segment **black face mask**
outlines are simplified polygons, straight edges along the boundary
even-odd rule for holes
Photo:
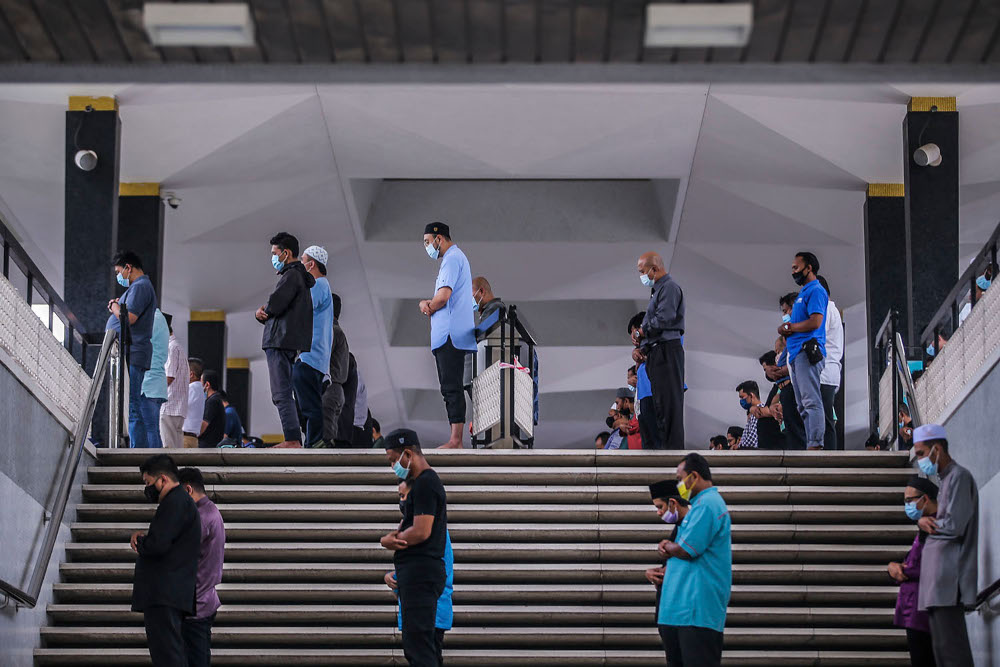
[[[400,501],[399,506],[401,514],[405,516],[405,512],[406,502],[404,501]]]
[[[609,428],[613,428],[614,421],[615,421],[613,417],[609,416],[606,420],[606,423]]]
[[[631,410],[628,408],[623,408],[620,412],[621,415],[626,418],[630,418],[631,416]]]
[[[805,283],[805,270],[801,271],[795,272],[792,275],[793,280],[796,284],[800,286]]]
[[[144,495],[148,501],[154,503],[158,503],[159,501],[160,492],[156,489],[155,484],[147,485],[144,489]]]

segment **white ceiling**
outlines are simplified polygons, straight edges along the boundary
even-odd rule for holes
[[[407,401],[437,388],[432,356],[425,347],[390,347],[383,302],[430,297],[436,266],[424,255],[419,239],[425,219],[413,219],[413,242],[366,240],[363,223],[371,199],[360,179],[408,178],[437,179],[522,178],[677,179],[681,182],[670,237],[659,242],[589,238],[585,230],[562,243],[536,241],[463,242],[463,222],[441,212],[478,274],[486,274],[506,301],[641,301],[646,297],[634,268],[637,255],[648,248],[662,252],[687,295],[687,432],[690,445],[743,420],[733,389],[742,379],[762,379],[756,357],[774,342],[777,296],[794,288],[788,269],[795,250],[816,251],[848,328],[846,425],[857,434],[867,423],[862,202],[866,182],[902,182],[902,122],[909,95],[957,95],[961,119],[962,243],[967,255],[994,229],[1000,208],[1000,86],[810,85],[386,85],[288,86],[262,85],[0,86],[0,209],[57,287],[62,284],[64,111],[69,94],[118,95],[122,124],[121,181],[158,181],[184,199],[179,211],[167,210],[164,306],[182,321],[189,309],[223,309],[229,314],[229,355],[252,357],[256,380],[252,424],[255,433],[279,431],[260,358],[258,325],[250,317],[273,283],[266,240],[275,231],[292,231],[304,245],[319,243],[330,251],[331,283],[344,300],[343,323],[368,385],[372,410],[387,429],[407,422],[431,440],[445,436],[444,407],[438,420],[407,420]],[[547,346],[540,349],[543,394],[548,394],[553,416],[565,418],[565,397],[595,406],[592,420],[546,420],[544,395],[538,446],[585,445],[603,426],[603,406],[623,382],[630,352],[621,321],[621,346]]]

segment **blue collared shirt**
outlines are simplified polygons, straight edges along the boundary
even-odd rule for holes
[[[693,559],[689,560],[674,557],[668,560],[660,601],[657,624],[673,626],[691,626],[711,629],[720,632],[724,630],[727,607],[729,603],[732,581],[731,521],[728,509],[717,488],[713,486],[698,493],[692,501],[690,510],[680,525],[676,541]]]
[[[651,383],[647,374],[645,361],[637,366],[637,372],[636,401],[639,401],[652,395]]]
[[[151,399],[161,399],[166,400],[168,396],[168,387],[165,369],[168,354],[169,342],[169,327],[161,311],[157,308],[154,312],[154,320],[151,340],[152,346],[152,352],[150,366],[144,376],[141,389],[141,395]]]
[[[444,307],[431,315],[431,349],[434,350],[444,345],[450,336],[453,346],[460,350],[473,351],[477,349],[475,335],[471,271],[467,258],[457,245],[453,245],[444,253],[435,284],[435,294],[443,287],[451,288],[452,293]]]
[[[154,312],[158,306],[155,291],[147,275],[144,274],[131,283],[124,293],[119,299],[119,303],[127,306],[129,313],[137,315],[137,321],[130,326],[131,338],[130,365],[143,369],[150,369],[152,353],[152,344],[151,340],[153,332]],[[106,325],[106,330],[113,329],[121,334],[121,325],[119,319],[111,314]]]
[[[301,361],[324,375],[328,373],[330,368],[330,361],[333,338],[333,313],[331,289],[327,278],[321,277],[316,280],[315,284],[310,290],[313,306],[313,318],[312,341],[310,350],[300,355]]]
[[[789,362],[793,361],[801,349],[805,342],[813,338],[817,340],[824,355],[826,355],[825,344],[826,340],[825,327],[825,320],[829,297],[818,280],[813,280],[802,287],[793,305],[791,315],[791,323],[798,323],[806,321],[814,314],[822,314],[824,319],[818,328],[812,331],[803,333],[793,333],[786,338],[787,357]]]

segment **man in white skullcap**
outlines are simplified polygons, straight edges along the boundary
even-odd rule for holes
[[[936,664],[940,667],[972,666],[973,660],[965,619],[965,611],[974,607],[977,596],[978,520],[978,490],[972,474],[950,457],[946,430],[936,423],[917,427],[913,433],[914,451],[918,468],[924,476],[940,478],[937,515],[921,517],[918,522],[920,529],[928,534],[922,555],[918,604],[919,610],[929,612],[932,643]]]
[[[316,281],[311,290],[313,309],[313,327],[311,348],[300,355],[293,368],[293,384],[298,404],[306,422],[305,447],[315,447],[322,438],[323,426],[322,398],[324,376],[329,372],[333,333],[333,306],[331,288],[326,276],[329,256],[324,248],[314,245],[303,251],[301,259],[304,266]]]

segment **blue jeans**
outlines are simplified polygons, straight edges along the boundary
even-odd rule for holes
[[[150,398],[142,395],[140,401],[140,408],[143,424],[146,430],[146,446],[150,448],[162,448],[163,444],[161,438],[159,428],[159,419],[161,406],[165,403],[166,399],[156,398]]]
[[[807,448],[815,447],[822,448],[824,444],[826,421],[820,385],[820,376],[826,360],[811,364],[805,351],[801,351],[788,363],[796,402],[805,427],[806,443]]]
[[[142,404],[141,389],[146,369],[129,364],[128,368],[129,378],[129,402],[128,429],[131,448],[148,448],[147,434],[149,430],[146,426],[142,412]]]

